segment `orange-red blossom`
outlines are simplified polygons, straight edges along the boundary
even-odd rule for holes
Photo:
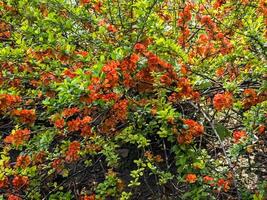
[[[191,173],[187,174],[185,178],[186,182],[191,183],[195,183],[197,180],[197,176],[195,174]]]
[[[233,104],[233,96],[230,92],[226,92],[224,93],[216,94],[214,97],[213,102],[214,108],[218,111],[220,111],[224,109],[231,108]]]

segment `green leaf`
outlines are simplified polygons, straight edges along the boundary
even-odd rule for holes
[[[219,123],[215,125],[215,128],[218,134],[222,140],[227,137],[231,135],[230,131],[225,127],[221,124]]]

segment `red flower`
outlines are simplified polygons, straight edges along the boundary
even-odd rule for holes
[[[81,130],[81,136],[85,136],[83,137],[87,136],[91,136],[92,134],[91,127],[89,125],[85,125]]]
[[[249,89],[245,89],[243,93],[244,96],[247,97],[251,97],[255,98],[257,95],[255,90],[253,89],[247,88]]]
[[[202,135],[204,132],[204,127],[202,125],[195,121],[190,119],[184,119],[183,121],[184,123],[187,127],[183,129],[181,134],[177,137],[177,140],[179,144],[187,144],[191,143],[195,136],[196,137]]]
[[[260,126],[259,124],[258,130],[259,135],[260,134],[264,134],[266,130],[266,126],[261,124]]]
[[[241,130],[242,131],[234,131],[233,136],[234,138],[234,142],[237,143],[241,140],[240,139],[244,138],[248,135],[247,134],[245,131]]]
[[[12,108],[13,107],[19,103],[21,102],[21,97],[15,95],[5,94],[0,94],[0,111],[4,111],[8,108]]]
[[[68,130],[71,131],[77,131],[82,130],[82,135],[89,135],[91,132],[91,128],[87,125],[91,122],[92,118],[88,116],[84,117],[83,119],[77,118],[73,120],[67,122]]]
[[[209,184],[212,186],[215,185],[211,183],[214,181],[214,178],[209,176],[204,176],[203,179],[204,183]]]
[[[206,28],[208,31],[209,32],[212,34],[213,34],[213,31],[216,30],[216,25],[213,21],[210,16],[205,15],[205,17],[204,15],[201,19],[201,24],[205,26],[206,26]]]
[[[11,194],[9,196],[8,194],[8,199],[6,200],[21,200],[23,199],[18,196]]]
[[[90,3],[90,0],[80,0],[80,2],[82,5]]]
[[[86,195],[82,197],[81,196],[81,200],[95,200],[95,195],[93,194],[91,195]]]
[[[75,51],[76,56],[77,55],[81,55],[83,57],[87,57],[88,53],[89,52],[81,50],[79,51]],[[89,0],[88,1],[89,3]]]
[[[220,179],[217,181],[217,184],[220,188],[221,186],[226,193],[230,188],[230,182],[228,180]]]
[[[206,34],[202,34],[198,36],[200,37],[199,38],[197,42],[201,44],[207,43],[209,40],[208,36]]]
[[[179,14],[179,18],[177,22],[178,25],[181,29],[181,34],[178,39],[179,44],[183,47],[185,47],[186,43],[187,40],[190,34],[190,31],[187,24],[191,19],[192,17],[191,11],[193,7],[193,5],[189,3],[185,6],[183,11],[180,13]]]
[[[216,9],[220,7],[227,2],[225,1],[227,0],[218,0],[214,3],[213,7],[214,5],[214,9],[215,7]]]
[[[71,142],[68,149],[66,153],[66,161],[69,162],[77,161],[79,158],[79,154],[78,154],[80,150],[80,142],[76,141],[72,141],[74,142]]]
[[[23,187],[27,187],[29,183],[29,178],[26,176],[22,176],[18,175],[17,177],[16,175],[12,181],[13,186],[17,189],[19,189]]]
[[[52,164],[51,162],[51,167],[55,169],[57,173],[60,173],[62,171],[63,167],[63,160],[58,158],[58,159],[53,160]]]
[[[107,28],[109,32],[113,32],[114,33],[118,31],[115,26],[110,24]]]
[[[44,162],[44,159],[46,155],[47,154],[43,151],[41,151],[37,153],[34,157],[34,161],[32,161],[36,164],[40,164]]]
[[[35,123],[33,122],[37,119],[36,118],[35,110],[27,110],[23,109],[25,110],[14,110],[12,114],[17,117],[18,117],[21,122],[23,123],[30,124]]]
[[[171,85],[172,83],[172,79],[168,76],[167,72],[166,74],[163,74],[160,79],[161,83],[165,84],[166,85]]]
[[[183,75],[186,75],[188,73],[188,69],[186,65],[185,64],[181,65],[181,66],[180,70]]]
[[[186,5],[181,13],[179,13],[179,18],[177,22],[178,26],[180,26],[182,28],[186,26],[187,26],[186,23],[191,20],[192,15],[191,12],[192,8],[193,10],[193,5],[189,3],[189,4]]]
[[[220,33],[217,33],[216,38],[219,39],[223,39],[224,38],[224,34],[222,32],[218,32]]]
[[[231,52],[231,51],[233,47],[233,46],[227,38],[223,38],[221,41],[222,45],[220,51],[223,55],[224,55]]]
[[[248,109],[249,108],[252,106],[256,105],[259,101],[258,102],[258,97],[256,91],[253,89],[245,89],[243,93],[243,96],[246,98],[243,100],[243,104],[244,108]]]
[[[18,130],[13,132],[8,136],[4,139],[5,144],[6,143],[10,143],[14,145],[18,146],[22,144],[26,141],[29,140],[30,136],[30,130],[26,129],[22,130]]]
[[[64,119],[57,119],[54,123],[54,124],[56,128],[61,129],[63,128],[65,123]]]
[[[77,119],[74,119],[70,121],[67,122],[68,130],[72,132],[73,131],[78,131],[80,128],[81,123],[81,119],[79,118],[75,118]]]
[[[63,110],[62,114],[64,118],[68,118],[68,117],[72,116],[80,111],[79,108],[75,107],[71,108],[67,108]]]
[[[135,43],[134,49],[139,52],[142,52],[146,50],[146,48],[143,44],[139,43],[137,43],[136,45]]]
[[[116,61],[112,61],[103,66],[102,70],[105,74],[106,75],[104,80],[103,83],[103,87],[108,88],[112,88],[116,86],[118,84],[119,78],[118,74],[116,70],[120,64],[120,63]]]
[[[8,186],[8,177],[4,177],[1,181],[0,179],[0,189],[5,188],[9,187]]]
[[[210,16],[205,15],[205,17],[204,15],[201,19],[201,24],[204,24],[202,25],[207,24],[211,24],[212,22],[212,20]]]
[[[63,73],[64,75],[72,79],[76,77],[77,76],[74,71],[73,73],[73,70],[67,69],[66,69]]]
[[[116,115],[117,118],[122,121],[125,120],[126,120],[128,114],[127,110],[128,106],[128,101],[126,100],[122,100],[118,102],[113,105],[113,109],[114,115]]]
[[[216,76],[221,77],[224,75],[225,71],[226,70],[222,67],[221,67],[217,69],[216,72]]]
[[[31,161],[30,156],[27,155],[23,156],[21,155],[17,157],[16,163],[16,167],[20,167],[25,168],[30,165]]]
[[[204,132],[204,127],[202,125],[195,121],[190,119],[184,119],[183,122],[184,120],[184,124],[188,126],[187,130],[185,132],[188,134],[190,134],[195,137],[202,135]]]
[[[112,134],[116,133],[117,129],[117,125],[124,122],[127,119],[128,115],[128,100],[124,100],[126,99],[118,101],[114,104],[111,111],[110,112],[111,114],[109,118],[107,118],[101,126],[100,129],[103,133]]]
[[[105,94],[101,95],[101,99],[105,101],[117,100],[118,99],[118,95],[115,93],[107,93],[109,94]]]
[[[133,53],[130,57],[130,61],[135,64],[139,61],[139,56],[137,54]]]
[[[93,9],[97,12],[101,12],[102,2],[98,1],[97,0],[94,4]]]
[[[217,94],[215,95],[213,100],[213,104],[216,110],[220,111],[227,108],[231,108],[233,104],[233,97],[231,93],[227,92],[219,94]]]
[[[197,176],[194,174],[190,173],[188,174],[187,174],[185,178],[186,182],[191,183],[195,183],[197,180]]]

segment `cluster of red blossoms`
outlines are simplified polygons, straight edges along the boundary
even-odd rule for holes
[[[80,111],[79,108],[75,107],[71,108],[65,108],[62,113],[63,117],[66,118],[70,117],[79,112]]]
[[[72,141],[74,142],[71,142],[66,153],[66,158],[65,158],[67,162],[73,162],[78,160],[80,156],[79,156],[78,152],[79,154],[80,148],[80,142],[76,141]]]
[[[262,14],[263,15],[265,20],[265,24],[267,25],[267,5],[266,0],[260,0],[259,3],[259,10]],[[267,31],[265,31],[265,36],[267,39]]]
[[[150,91],[153,87],[153,83],[154,79],[151,72],[165,72],[161,79],[163,84],[171,85],[172,80],[177,80],[177,74],[173,70],[172,66],[168,63],[162,60],[157,56],[151,52],[147,51],[147,46],[152,42],[148,39],[142,43],[137,43],[134,47],[135,53],[133,53],[129,56],[121,61],[111,61],[103,66],[102,71],[105,75],[104,80],[99,79],[101,78],[92,77],[90,85],[88,87],[90,94],[87,98],[83,96],[82,100],[90,103],[96,100],[101,99],[105,101],[118,100],[118,96],[114,93],[109,90],[115,87],[120,83],[121,79],[123,84],[126,88],[132,87],[137,89],[140,92],[145,92]],[[148,66],[144,67],[138,72],[135,75],[134,73],[137,63],[140,59],[140,55],[146,57],[148,61]]]
[[[93,194],[91,195],[85,195],[80,198],[80,200],[95,200],[95,195]]]
[[[243,96],[246,98],[243,100],[243,104],[244,108],[250,108],[252,106],[257,104],[258,102],[258,97],[256,91],[253,89],[245,89],[243,93]]]
[[[191,183],[195,183],[197,181],[197,177],[196,174],[195,174],[190,173],[186,175],[185,178],[186,182]]]
[[[59,129],[65,128],[64,127],[65,123],[64,119],[56,119],[54,122],[54,126]]]
[[[18,189],[19,189],[23,187],[27,187],[29,183],[29,178],[26,176],[22,176],[18,175],[17,177],[16,175],[12,181],[13,186]]]
[[[102,4],[103,4],[102,1],[97,1],[85,0],[81,0],[79,1],[82,6],[84,6],[90,3],[94,4],[92,5],[92,9],[96,12],[100,13],[101,12]]]
[[[29,185],[29,178],[27,176],[15,175],[12,181],[12,184],[16,190],[19,190],[25,188]],[[8,188],[9,186],[9,182],[8,177],[3,178],[5,179],[0,180],[0,189],[4,188]],[[7,198],[9,200],[21,200],[23,199],[18,196],[14,194],[9,194]]]
[[[106,133],[114,133],[118,130],[116,129],[118,124],[125,122],[128,116],[128,101],[124,99],[119,101],[114,104],[110,112],[110,114],[108,118],[104,121],[100,128],[101,132]]]
[[[247,137],[247,133],[243,130],[239,130],[241,131],[234,131],[233,134],[234,142],[236,143],[240,142],[240,140]]]
[[[205,28],[207,34],[201,34],[199,35],[199,39],[197,41],[196,53],[203,57],[211,56],[212,55],[216,52],[214,42],[216,42],[216,41],[220,44],[220,48],[218,52],[224,55],[230,53],[233,47],[229,40],[218,28],[216,24],[211,18],[210,16],[206,15],[205,15],[201,17],[199,16],[196,17]]]
[[[211,39],[215,39],[215,34],[218,29],[217,25],[216,24],[211,18],[210,16],[206,15],[205,15],[200,18],[200,22],[205,28],[208,35],[208,38]]]
[[[82,119],[79,118],[79,117],[73,120],[67,122],[68,129],[70,132],[77,131],[81,131],[81,135],[84,136],[90,136],[91,134],[91,126],[90,128],[89,124],[92,120],[92,118],[88,116],[87,116]]]
[[[0,112],[3,111],[4,111],[8,108],[12,108],[13,107],[19,103],[21,102],[21,97],[20,97],[16,95],[4,94],[0,94]]]
[[[263,134],[265,133],[267,127],[265,125],[261,124],[258,126],[258,133],[262,135]]]
[[[88,52],[87,51],[79,50],[80,51],[75,51],[75,54],[78,55],[82,56],[83,57],[87,57],[88,56]]]
[[[5,176],[5,177],[0,180],[0,189],[5,188],[9,187],[8,186],[8,177]]]
[[[235,79],[239,76],[239,71],[238,67],[230,65],[231,64],[226,64],[226,67],[219,67],[216,71],[216,75],[218,78],[225,77],[223,76],[227,75],[229,76],[229,80],[231,81]]]
[[[26,167],[30,165],[31,161],[30,156],[26,155],[21,155],[17,157],[16,163],[16,167],[26,168]]]
[[[177,137],[179,144],[188,144],[192,142],[194,138],[199,136],[203,134],[204,132],[204,127],[202,125],[195,121],[190,119],[184,119],[183,121],[186,128],[183,129],[181,134]]]
[[[214,45],[210,39],[209,39],[208,35],[204,34],[200,34],[202,35],[199,35],[199,37],[197,41],[196,53],[203,57],[207,57],[209,55],[213,54],[215,52]]]
[[[80,4],[82,5],[86,5],[86,4],[90,3],[91,0],[80,0]]]
[[[13,110],[12,115],[18,118],[20,122],[27,124],[31,124],[35,122],[36,118],[35,110],[28,110],[24,109],[22,110]]]
[[[217,181],[217,185],[221,188],[226,192],[230,189],[230,182],[228,180],[220,179]]]
[[[64,163],[62,159],[58,158],[52,161],[54,162],[51,163],[51,167],[56,170],[57,173],[59,173],[63,170],[64,166]]]
[[[191,99],[196,101],[199,100],[200,96],[199,92],[198,92],[194,90],[193,89],[189,79],[184,77],[178,79],[177,88],[178,86],[179,92],[177,93],[172,93],[170,97],[169,96],[169,101],[174,102],[178,101],[176,100]]]
[[[223,189],[226,193],[230,188],[230,182],[231,181],[227,180],[220,178],[219,180],[218,178],[217,185],[218,187]],[[196,174],[190,173],[185,176],[185,181],[189,183],[195,183],[197,181],[197,177]],[[204,176],[203,178],[203,182],[210,185],[211,186],[215,186],[216,183],[214,182],[214,178],[209,176]]]
[[[174,70],[172,65],[166,62],[161,59],[156,55],[146,50],[146,46],[139,43],[135,45],[135,50],[140,53],[141,53],[147,58],[148,62],[148,66],[143,68],[136,74],[137,86],[138,91],[144,92],[153,90],[154,79],[151,72],[160,72],[163,74],[160,79],[161,83],[166,86],[175,85],[177,86],[178,92],[172,93],[169,97],[169,101],[174,102],[185,99],[189,99],[198,100],[200,96],[198,92],[193,90],[190,80],[185,77],[178,77],[176,72]],[[185,8],[185,14],[187,15],[190,9],[194,7],[189,3]],[[182,20],[179,22],[182,23]],[[187,70],[186,71],[184,74],[186,74]],[[185,17],[186,19],[189,17]]]
[[[139,55],[135,53],[134,53],[130,55],[129,58],[124,59],[121,63],[119,67],[121,71],[123,78],[123,84],[128,88],[133,86],[134,84],[133,78],[131,74],[132,73],[135,71],[137,62],[139,61]]]
[[[154,79],[152,73],[153,72],[160,72],[164,73],[164,75],[161,79],[162,83],[166,85],[171,85],[172,81],[177,80],[177,76],[174,72],[171,65],[168,63],[162,60],[156,55],[151,52],[147,51],[143,52],[143,53],[146,58],[147,58],[148,62],[148,66],[143,68],[136,74],[137,86],[138,91],[143,92],[148,92],[152,90],[153,88]]]
[[[213,99],[213,104],[214,108],[218,111],[220,111],[224,109],[231,108],[233,104],[233,96],[230,92],[226,92],[224,93],[216,94]]]
[[[188,37],[189,39],[190,31],[187,23],[191,20],[192,16],[191,11],[193,8],[193,4],[189,3],[187,4],[186,4],[182,12],[180,13],[179,14],[179,18],[177,22],[177,23],[181,30],[181,34],[178,39],[179,44],[184,48],[186,44]]]
[[[220,41],[221,44],[220,53],[224,55],[230,53],[233,47],[234,46],[230,43],[229,39],[226,38],[223,33],[219,32],[218,34],[217,32],[216,39]]]
[[[213,6],[215,7],[213,8],[217,8],[216,9],[220,7],[227,2],[225,1],[227,0],[216,0],[216,1]]]
[[[266,91],[264,94],[264,92],[260,94],[257,94],[255,90],[253,89],[245,89],[243,93],[244,98],[243,102],[242,102],[245,109],[249,109],[251,106],[255,106],[255,105],[264,101],[267,100],[267,95]]]
[[[67,69],[63,72],[64,76],[68,77],[72,79],[76,77],[78,75],[71,69]]]
[[[82,101],[89,103],[93,103],[92,102],[100,99],[105,101],[116,100],[117,100],[118,96],[117,95],[109,90],[117,85],[118,85],[118,81],[119,79],[117,70],[111,68],[111,65],[107,65],[109,66],[107,68],[106,66],[103,72],[105,73],[106,76],[102,84],[100,78],[94,77],[91,79],[91,83],[88,87],[90,94],[88,97],[82,97],[81,100]],[[112,65],[112,66],[116,66],[114,65]],[[111,74],[108,73],[111,72]]]
[[[21,200],[23,199],[18,196],[11,194],[9,196],[8,194],[8,199],[6,200]]]
[[[14,131],[8,136],[3,140],[5,141],[3,142],[8,143],[18,146],[22,144],[26,141],[29,140],[30,136],[30,130],[26,129],[22,129],[24,130],[18,130]]]
[[[74,108],[65,108],[62,112],[61,114],[58,114],[54,116],[53,123],[56,128],[61,129],[63,129],[67,124],[68,131],[72,132],[81,131],[81,136],[90,136],[91,134],[91,127],[89,124],[92,120],[93,119],[89,116],[84,116],[83,118],[77,117],[74,119],[68,120],[68,118],[73,116],[76,114],[80,113],[80,109],[76,107],[72,107]]]
[[[106,77],[105,78],[103,83],[103,87],[106,89],[110,88],[114,88],[118,83],[119,78],[117,70],[116,70],[120,64],[120,63],[116,61],[112,61],[103,66],[102,70],[105,74]]]

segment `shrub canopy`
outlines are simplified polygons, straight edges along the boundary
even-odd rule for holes
[[[267,4],[265,0],[198,0],[192,1],[166,0],[5,0],[0,2],[0,129],[1,133],[0,160],[0,199],[16,200],[25,199],[80,199],[84,200],[101,199],[235,199],[251,199],[262,200],[266,198],[267,184],[266,164],[267,142],[266,138],[267,82],[267,42]]]

